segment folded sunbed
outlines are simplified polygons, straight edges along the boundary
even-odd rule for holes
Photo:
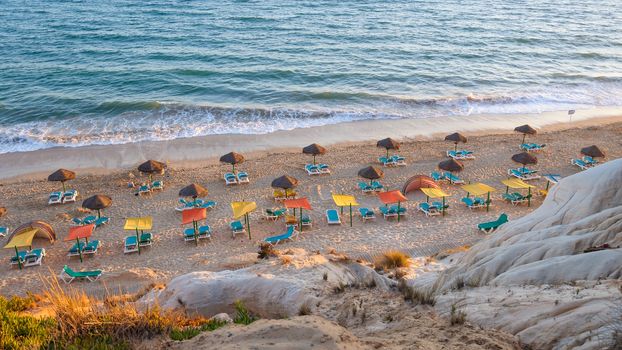
[[[225,173],[223,177],[225,181],[225,184],[228,185],[236,184],[238,183],[236,175],[232,173]]]
[[[279,243],[280,242],[287,240],[293,240],[298,235],[298,231],[296,230],[295,226],[289,226],[287,229],[286,233],[276,236],[268,237],[263,240],[273,246]]]
[[[62,203],[63,195],[63,193],[61,192],[51,192],[48,199],[48,205],[54,204],[58,204]]]
[[[338,211],[334,209],[330,209],[326,210],[326,218],[327,222],[329,225],[334,224],[341,224],[341,222]]]
[[[73,271],[66,264],[58,277],[67,284],[68,284],[77,279],[85,279],[91,282],[98,280],[102,274],[102,270],[80,271]]]
[[[238,171],[237,176],[238,183],[249,183],[250,181],[247,173],[245,172],[239,172]]]
[[[68,190],[63,193],[63,203],[74,202],[76,201],[78,195],[78,191],[76,190]]]
[[[503,213],[502,213],[498,219],[494,221],[478,224],[478,229],[487,233],[492,232],[505,223],[509,221],[508,220],[507,214]]]

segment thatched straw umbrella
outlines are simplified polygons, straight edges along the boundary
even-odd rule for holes
[[[235,173],[235,165],[238,164],[243,163],[245,160],[244,156],[238,153],[234,152],[230,152],[220,157],[220,162],[227,163],[232,165],[232,172]]]
[[[597,146],[596,145],[592,145],[592,146],[585,147],[580,150],[581,154],[594,158],[603,157],[605,157],[605,153]]]
[[[358,171],[358,176],[362,177],[371,181],[379,179],[384,177],[384,174],[382,170],[377,168],[373,166],[369,166],[367,167],[362,169]]]
[[[463,164],[457,161],[452,158],[442,161],[438,164],[438,168],[442,170],[449,171],[450,173],[459,172],[463,170],[464,168]]]
[[[108,207],[112,204],[112,200],[109,196],[103,195],[95,195],[83,200],[82,207],[92,210],[97,210],[98,214],[98,218],[100,218],[101,214],[100,210]]]
[[[444,140],[454,142],[455,146],[454,151],[457,151],[457,144],[460,143],[465,143],[467,142],[467,138],[463,135],[457,132],[446,136]]]
[[[76,174],[72,171],[64,169],[58,169],[58,170],[48,176],[48,181],[59,181],[62,183],[63,191],[64,193],[66,189],[65,186],[65,181],[69,181],[70,180],[75,179]]]
[[[307,154],[313,155],[313,163],[315,166],[316,162],[316,156],[325,154],[328,151],[324,147],[316,143],[307,146],[302,149],[302,153]]]
[[[165,168],[166,168],[166,164],[158,161],[152,160],[148,160],[138,166],[138,170],[143,173],[147,173],[149,175],[150,183],[152,180],[152,174],[157,173],[162,173]]]
[[[183,188],[179,191],[179,196],[182,197],[193,197],[191,198],[195,199],[198,197],[203,197],[207,196],[208,192],[209,191],[200,185],[196,184],[193,183]]]
[[[519,126],[514,129],[514,131],[518,132],[523,134],[523,138],[522,143],[526,142],[525,141],[526,134],[533,135],[537,134],[537,131],[533,128],[527,124],[524,125],[520,126]]]
[[[286,189],[284,190],[295,188],[298,184],[298,180],[295,178],[287,175],[283,175],[283,176],[277,178],[272,181],[271,186],[271,187],[275,188]]]
[[[377,142],[377,147],[385,148],[386,150],[386,155],[387,159],[389,155],[389,150],[392,149],[399,150],[400,146],[400,144],[396,141],[390,138],[386,138]]]

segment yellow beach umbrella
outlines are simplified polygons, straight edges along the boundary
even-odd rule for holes
[[[238,219],[244,215],[245,223],[249,237],[249,241],[251,239],[251,235],[250,224],[249,214],[256,209],[257,206],[255,202],[249,202],[240,201],[236,202],[231,202],[231,206],[233,213],[234,219]]]
[[[528,189],[528,206],[530,206],[531,192],[531,188],[535,188],[535,186],[529,184],[520,179],[516,178],[512,178],[504,180],[500,181],[506,186],[506,193],[510,192],[509,191],[509,188],[516,189]]]
[[[445,193],[442,189],[438,188],[420,188],[420,189],[426,196],[426,202],[429,201],[429,198],[442,198],[442,214],[444,217],[445,213],[445,197],[451,196],[449,194]]]
[[[343,216],[343,208],[345,207],[349,207],[350,211],[350,225],[352,228],[352,206],[357,206],[359,205],[355,197],[351,195],[341,194],[332,194],[332,196],[333,200],[336,205],[337,206],[341,208],[341,213]]]
[[[140,254],[140,243],[139,230],[144,233],[144,230],[151,230],[153,225],[152,217],[130,217],[132,218],[127,218],[124,227],[125,230],[135,230],[136,234],[138,253]]]
[[[467,192],[467,199],[471,193],[475,196],[487,194],[486,207],[486,211],[489,211],[489,206],[491,201],[490,198],[490,193],[497,191],[494,187],[481,183],[476,183],[472,184],[464,185],[460,188]]]
[[[32,247],[32,241],[35,235],[38,231],[37,227],[26,231],[22,232],[18,235],[13,236],[11,240],[4,246],[5,249],[9,249],[13,248],[15,250],[16,256],[20,270],[22,266],[19,256],[18,248],[25,247]]]

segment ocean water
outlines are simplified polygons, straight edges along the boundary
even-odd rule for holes
[[[63,146],[119,143],[227,133],[254,134],[365,119],[426,118],[492,113],[513,114],[622,105],[622,0],[454,0],[420,1],[407,0],[273,1],[142,1],[110,0],[104,1],[0,0],[0,153]]]

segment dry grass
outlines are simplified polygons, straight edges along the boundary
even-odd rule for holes
[[[268,259],[271,257],[275,257],[279,255],[279,252],[271,245],[267,243],[262,243],[259,245],[258,258],[259,259]]]
[[[293,262],[293,257],[288,255],[283,255],[279,257],[281,261],[282,265],[287,265]]]
[[[411,262],[410,256],[402,252],[398,251],[387,251],[382,254],[375,259],[374,264],[375,268],[387,270],[399,268],[406,268],[410,266]]]
[[[436,259],[441,260],[449,256],[457,253],[469,251],[470,247],[469,245],[464,245],[464,246],[448,249],[438,253],[432,256]]]
[[[450,319],[450,323],[452,326],[455,325],[461,325],[465,323],[466,321],[466,314],[465,312],[461,310],[457,310],[456,305],[452,303],[451,310]]]

